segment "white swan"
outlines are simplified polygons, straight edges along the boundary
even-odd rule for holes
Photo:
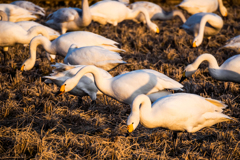
[[[167,13],[158,5],[154,3],[145,1],[139,1],[131,4],[129,6],[130,9],[134,9],[139,7],[143,7],[146,8],[148,12],[151,19],[152,20],[167,20],[171,19],[176,16],[179,16],[183,23],[185,23],[186,19],[182,12],[178,10],[174,10],[168,13]],[[136,21],[141,22],[142,22],[146,23],[144,15],[141,13],[136,17]]]
[[[33,13],[33,14],[37,14],[43,16],[45,16],[45,10],[41,7],[37,5],[34,4],[34,3],[27,1],[15,1],[10,4],[12,4],[16,5],[25,9]]]
[[[65,81],[59,90],[64,93],[69,91],[76,86],[79,80],[84,74],[89,73],[93,74],[96,85],[100,91],[109,96],[119,101],[130,105],[135,97],[140,94],[150,94],[166,89],[180,90],[183,86],[179,83],[165,75],[156,71],[149,69],[138,70],[125,73],[126,74],[121,74],[112,78],[107,79],[101,76],[101,74],[95,66],[90,65],[83,68],[77,72],[75,76]]]
[[[123,58],[119,55],[119,53],[111,51],[102,47],[98,46],[88,46],[79,48],[74,44],[73,43],[70,47],[66,56],[64,59],[64,63],[66,64],[77,65],[94,65],[105,70],[110,70],[114,68],[120,64],[127,63],[121,59]]]
[[[117,1],[122,3],[126,5],[127,5],[131,2],[128,0],[102,0],[105,1]]]
[[[186,93],[176,93],[161,98],[156,101],[152,104],[147,96],[142,94],[137,96],[133,101],[131,105],[131,112],[127,120],[127,126],[128,132],[134,131],[140,122],[144,126],[148,128],[152,128],[161,127],[169,129],[175,131],[185,131],[185,130],[190,133],[196,132],[205,127],[209,127],[217,123],[228,121],[233,119],[226,115],[222,113],[223,109],[227,107],[220,101],[209,98],[205,98],[197,95]],[[173,143],[177,137],[177,132],[176,132],[173,138]],[[176,152],[175,146],[174,142],[174,148]]]
[[[115,1],[100,1],[90,6],[90,10],[92,15],[92,20],[97,22],[103,25],[109,23],[115,26],[124,20],[131,20],[137,17],[139,13],[143,13],[145,15],[145,19],[148,27],[149,28],[153,31],[157,33],[159,33],[159,29],[157,25],[151,22],[149,15],[147,11],[144,7],[139,7],[133,10],[130,9],[123,4],[123,3]]]
[[[188,65],[185,69],[183,73],[183,75],[180,81],[180,84],[186,77],[190,77],[193,73],[194,74],[198,68],[199,65],[204,61],[208,61],[209,65],[209,69],[208,67],[211,76],[216,79],[222,81],[230,81],[238,83],[240,83],[240,55],[236,55],[228,59],[219,67],[217,62],[214,56],[210,54],[206,53],[201,55],[193,62],[194,63]]]
[[[75,31],[82,29],[79,27],[87,26],[91,23],[92,19],[91,18],[91,14],[89,8],[88,0],[82,0],[82,10],[78,8],[62,8],[56,11],[48,16],[48,21],[45,23],[49,26],[57,30],[61,30],[61,34],[63,34],[67,32],[68,30]]]
[[[7,21],[0,21],[0,46],[2,46],[3,47],[5,59],[6,57],[6,52],[8,51],[8,47],[11,46],[12,46],[18,43],[19,44],[29,44],[29,43],[31,39],[39,34],[42,34],[47,39],[50,37],[44,27],[40,26],[36,26],[31,28],[27,31],[23,29],[23,28],[15,23]]]
[[[240,35],[237,36],[228,40],[224,46],[219,49],[221,49],[225,48],[234,50],[238,53],[240,53]]]
[[[221,17],[213,13],[196,13],[187,19],[187,20],[181,27],[189,34],[194,36],[195,37],[193,41],[193,47],[197,47],[202,43],[203,39],[203,37],[209,37],[215,35],[220,31],[223,26],[223,21]]]
[[[19,21],[21,22],[17,22],[15,23],[19,25],[27,31],[28,30],[32,27],[35,26],[43,26],[48,33],[50,39],[48,40],[53,40],[60,36],[59,32],[58,32],[53,29],[48,27],[36,22],[32,21]]]
[[[68,92],[74,95],[79,96],[79,102],[80,102],[82,97],[85,96],[89,95],[93,102],[91,103],[96,103],[93,101],[95,101],[97,97],[95,96],[102,94],[102,92],[98,91],[94,81],[93,75],[89,73],[83,75],[81,79],[80,79],[75,87],[70,91]],[[54,82],[57,86],[61,86],[63,82],[72,77],[82,68],[86,66],[84,65],[68,65],[60,63],[56,63],[56,64],[51,66],[56,67],[53,71],[49,76],[45,76],[42,78],[46,78],[52,80],[50,81],[48,80],[45,82],[50,83]],[[107,72],[99,68],[97,69],[104,78],[111,78],[112,76]]]
[[[185,10],[189,13],[191,14],[195,14],[201,12],[215,12],[219,7],[220,12],[222,15],[223,16],[227,16],[227,10],[225,6],[223,4],[222,0],[184,0],[178,5],[177,6]]]
[[[51,54],[50,59],[54,59],[56,54],[59,54],[63,56],[66,56],[69,48],[72,44],[76,44],[78,46],[76,47],[91,46],[101,46],[109,50],[118,52],[125,51],[120,49],[115,45],[119,43],[112,40],[96,34],[90,32],[84,31],[74,31],[76,32],[71,32],[64,34],[60,36],[52,42],[47,39],[46,37],[42,36],[35,37],[35,38],[31,40],[30,47],[30,58],[25,61],[22,66],[21,69],[23,71],[29,70],[33,68],[36,60],[36,50],[38,45],[43,45],[43,47],[47,52]]]
[[[7,15],[9,19],[9,21],[13,22],[24,21],[33,20],[37,19],[37,16],[36,16],[31,12],[25,9],[12,4],[0,4],[0,10],[4,11]]]

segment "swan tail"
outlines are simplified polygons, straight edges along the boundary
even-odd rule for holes
[[[223,102],[209,98],[205,98],[205,100],[211,103],[215,106],[221,109],[218,111],[222,111],[222,109],[224,109],[228,106],[223,103]]]
[[[69,65],[61,63],[57,63],[53,65],[50,66],[55,67],[57,68],[53,69],[53,72],[60,72],[72,69],[76,67],[77,66],[71,65]]]
[[[37,18],[37,16],[33,15],[24,15],[22,16],[18,16],[16,20],[14,21],[16,22],[21,21],[25,21],[36,20]],[[11,19],[11,17],[9,18]],[[12,21],[13,20],[11,20],[11,21]]]
[[[114,52],[119,52],[117,53],[122,52],[127,52],[125,50],[121,49],[120,50],[117,46],[108,44],[103,44],[102,47],[104,47],[104,48]]]

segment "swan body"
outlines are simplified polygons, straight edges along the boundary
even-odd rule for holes
[[[189,34],[194,36],[195,37],[193,41],[193,47],[197,47],[202,43],[203,39],[203,37],[210,37],[217,34],[221,29],[223,26],[223,21],[221,17],[213,13],[196,13],[187,19],[187,20],[181,27]]]
[[[100,72],[99,72],[97,67],[90,65],[83,68],[77,72],[75,76],[65,81],[59,90],[64,93],[69,91],[77,85],[77,83],[82,76],[87,73],[92,73],[94,77],[97,88],[102,92],[107,95],[119,101],[130,105],[135,97],[140,94],[151,94],[166,89],[180,90],[183,86],[179,83],[163,74],[153,70],[149,69],[138,70],[125,73],[126,74],[121,74],[112,78],[106,79],[102,77]]]
[[[220,101],[209,98],[205,98],[194,94],[184,93],[177,93],[162,97],[156,101],[152,104],[147,96],[142,94],[137,96],[133,101],[131,105],[131,112],[127,120],[128,130],[130,132],[134,131],[140,122],[144,126],[148,128],[152,128],[161,127],[169,129],[175,131],[186,131],[191,133],[196,132],[205,127],[209,127],[217,123],[228,121],[233,119],[226,115],[222,113],[223,109],[227,107]]]
[[[110,70],[114,68],[120,64],[127,63],[121,59],[123,58],[119,55],[119,53],[114,52],[99,46],[89,46],[78,48],[77,47],[74,43],[73,45],[71,45],[65,58],[64,57],[64,62],[65,64],[78,65],[94,65],[105,70]]]
[[[0,10],[4,11],[7,15],[9,19],[9,21],[13,22],[24,21],[33,20],[37,19],[37,16],[36,16],[31,12],[25,9],[12,4],[0,4]]]
[[[216,79],[222,81],[229,81],[233,82],[240,83],[240,55],[236,55],[228,59],[219,67],[217,62],[214,56],[210,54],[206,53],[201,55],[193,62],[194,63],[188,65],[185,69],[181,80],[180,82],[184,80],[186,77],[190,77],[193,73],[194,74],[200,64],[204,61],[208,61],[209,65],[209,71],[211,76]]]
[[[225,48],[234,50],[239,53],[240,53],[240,35],[237,36],[228,40],[224,46],[219,49]]]
[[[145,16],[145,18],[148,28],[153,31],[157,33],[159,33],[159,29],[156,24],[152,23],[150,19],[149,15],[147,11],[144,7],[139,7],[133,10],[130,9],[123,4],[123,3],[115,1],[100,1],[90,6],[90,9],[92,16],[93,21],[95,21],[103,25],[109,23],[115,26],[124,20],[130,20],[135,19],[138,15],[139,13],[143,13]]]
[[[60,63],[56,63],[56,64],[51,66],[56,67],[53,71],[49,76],[45,76],[42,78],[46,78],[49,80],[46,82],[52,82],[56,84],[57,86],[61,86],[63,82],[72,77],[82,68],[86,66],[84,65],[68,65]],[[103,94],[97,88],[95,84],[94,79],[92,74],[89,73],[82,76],[82,77],[74,88],[70,91],[68,92],[74,95],[82,97],[85,96],[89,95],[92,100],[95,101],[96,99],[96,95],[98,95]],[[111,78],[112,76],[107,72],[99,68],[98,69],[99,71],[103,77],[107,78]]]
[[[219,7],[220,12],[222,15],[223,16],[227,16],[227,10],[225,6],[223,4],[222,0],[184,0],[178,5],[177,6],[187,11],[188,13],[193,14],[199,13],[202,12],[206,12],[210,13],[211,12],[215,12]]]
[[[49,26],[57,30],[61,30],[61,34],[63,34],[67,32],[68,30],[75,31],[82,29],[80,27],[88,26],[91,22],[92,21],[91,14],[89,8],[88,0],[82,0],[82,9],[76,8],[62,8],[56,11],[48,16],[48,21],[45,23]]]
[[[52,42],[45,37],[43,36],[38,36],[31,40],[30,47],[30,58],[25,61],[22,66],[22,71],[25,70],[29,70],[33,68],[36,60],[36,50],[38,45],[42,45],[43,47],[47,52],[51,54],[49,59],[54,59],[56,54],[59,54],[63,56],[66,56],[69,48],[72,44],[76,44],[78,46],[76,47],[91,46],[101,46],[109,50],[118,52],[125,51],[120,49],[115,45],[119,43],[112,40],[96,34],[90,32],[84,31],[74,31],[76,32],[71,32],[64,34],[60,36]]]
[[[33,14],[42,15],[40,16],[45,16],[45,10],[41,7],[37,5],[34,4],[34,3],[27,1],[15,1],[10,4],[16,5],[29,11],[33,13]]]
[[[171,11],[170,13],[166,13],[160,6],[154,3],[145,1],[140,1],[130,4],[129,7],[130,9],[134,9],[139,7],[143,7],[147,9],[148,12],[151,19],[152,20],[166,20],[171,19],[176,16],[179,16],[184,24],[186,20],[186,19],[182,12],[178,10]],[[146,22],[144,17],[145,16],[141,13],[137,16],[136,21],[141,22],[147,23]]]
[[[50,39],[48,40],[53,40],[60,36],[59,32],[56,31],[51,28],[48,27],[36,22],[32,21],[19,21],[21,22],[17,22],[15,23],[19,25],[27,31],[28,30],[32,27],[35,26],[43,26],[48,33]]]
[[[126,5],[127,5],[131,2],[128,0],[114,0],[120,2]],[[111,0],[102,0],[105,1],[113,1]]]

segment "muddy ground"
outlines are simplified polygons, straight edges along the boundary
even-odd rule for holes
[[[153,129],[148,129],[140,125],[132,134],[126,137],[127,131],[126,121],[130,111],[130,107],[106,96],[98,96],[96,107],[88,109],[92,100],[88,97],[84,97],[82,106],[78,106],[78,97],[66,93],[56,98],[55,94],[60,88],[53,84],[45,84],[41,77],[50,74],[53,68],[48,60],[42,47],[38,47],[37,63],[31,71],[20,72],[21,65],[29,56],[29,49],[21,45],[16,45],[10,49],[6,64],[3,64],[3,52],[0,53],[0,108],[0,159],[28,159],[32,158],[41,159],[240,159],[240,123],[228,122],[217,124],[209,128],[205,128],[193,134],[191,139],[187,139],[187,133],[180,133],[177,141],[177,155],[174,154],[171,131],[159,128]],[[96,33],[119,42],[122,49],[127,51],[121,54],[127,64],[118,67],[110,73],[114,76],[123,71],[130,71],[140,69],[154,69],[178,81],[180,80],[184,67],[195,60],[198,56],[204,53],[212,53],[220,64],[237,53],[230,50],[218,50],[228,39],[240,34],[240,7],[234,6],[227,6],[229,14],[224,20],[224,26],[220,32],[209,41],[205,39],[199,48],[191,48],[192,37],[179,27],[182,23],[179,18],[165,21],[153,21],[160,27],[160,33],[156,34],[148,30],[146,26],[132,21],[124,21],[116,27],[110,25],[102,26],[97,23],[93,23],[82,30]],[[210,77],[205,61],[191,79],[183,81],[185,92],[192,93],[222,101],[229,106],[224,113],[239,120],[240,112],[239,84],[230,82],[221,82]],[[159,4],[168,12],[176,7],[164,4]],[[60,7],[46,8],[48,14]],[[63,57],[58,56],[56,62],[63,62]],[[186,17],[190,17],[185,11]]]

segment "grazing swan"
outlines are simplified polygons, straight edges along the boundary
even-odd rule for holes
[[[178,5],[177,6],[185,10],[189,13],[191,14],[195,14],[201,12],[215,12],[219,7],[220,12],[222,15],[223,16],[227,16],[227,10],[225,6],[223,4],[222,0],[183,0],[183,2],[182,2]]]
[[[159,29],[157,25],[151,22],[148,12],[144,7],[139,7],[133,10],[130,9],[123,4],[123,3],[115,1],[100,1],[90,6],[90,9],[92,16],[93,21],[95,21],[103,25],[109,23],[115,26],[124,20],[131,20],[136,18],[139,14],[139,13],[143,13],[145,16],[145,18],[148,28],[157,33],[159,33]]]
[[[167,20],[171,19],[176,16],[179,16],[183,23],[185,23],[186,19],[182,12],[178,10],[174,10],[169,13],[167,13],[158,5],[154,3],[145,1],[140,1],[136,2],[135,2],[131,4],[130,4],[129,8],[132,9],[139,8],[137,7],[142,7],[146,8],[148,12],[151,19],[152,20]],[[139,22],[143,22],[146,23],[144,15],[141,12],[136,18],[135,20]]]
[[[0,10],[0,21],[8,21],[8,17],[6,13],[4,11]]]
[[[229,81],[233,82],[240,83],[240,55],[236,55],[228,59],[219,67],[217,62],[214,56],[210,54],[206,53],[201,55],[193,62],[194,63],[188,65],[185,69],[182,77],[180,81],[180,83],[187,77],[189,77],[195,73],[198,68],[199,65],[204,61],[208,61],[209,65],[209,71],[211,76],[216,79],[222,81]]]
[[[38,35],[38,34],[42,34],[47,39],[50,37],[44,27],[40,26],[36,26],[31,28],[27,31],[17,24],[13,22],[5,21],[0,21],[0,46],[2,46],[4,51],[4,61],[6,57],[6,52],[8,51],[8,47],[11,46],[12,46],[18,43],[19,44],[29,44],[32,38]]]
[[[35,26],[43,26],[48,33],[50,39],[48,40],[53,40],[60,36],[59,32],[56,31],[51,28],[48,27],[36,22],[32,21],[19,21],[21,22],[17,22],[15,23],[19,25],[27,31],[28,30],[32,27]]]
[[[0,10],[4,11],[7,14],[9,21],[13,22],[24,21],[33,20],[37,19],[37,16],[36,16],[31,12],[25,9],[12,4],[0,4]]]
[[[240,53],[240,35],[237,36],[228,40],[224,46],[219,49],[221,49],[225,48],[234,50],[239,53]]]
[[[215,35],[220,31],[223,26],[223,21],[221,17],[213,13],[196,13],[187,19],[187,20],[181,27],[189,34],[194,36],[195,37],[193,41],[193,47],[197,47],[202,43],[203,39],[203,37],[209,37]]]
[[[165,96],[160,98],[151,105],[151,101],[147,96],[142,94],[137,96],[133,101],[131,105],[131,112],[127,120],[127,126],[128,132],[134,131],[140,122],[144,127],[151,128],[161,127],[169,129],[175,131],[186,131],[190,133],[196,132],[205,127],[209,127],[217,123],[226,121],[233,120],[233,119],[226,115],[222,113],[223,109],[227,107],[220,101],[209,98],[205,98],[197,95],[186,93],[178,93]],[[177,132],[175,132],[173,138],[175,152],[175,140],[177,137]]]
[[[130,105],[135,97],[140,94],[150,94],[166,89],[180,90],[183,86],[179,83],[163,74],[153,70],[149,69],[138,70],[125,73],[126,74],[121,74],[115,77],[107,79],[101,76],[101,74],[95,66],[90,65],[83,68],[77,72],[75,76],[65,81],[59,90],[63,93],[69,91],[76,86],[80,78],[87,73],[92,73],[94,77],[95,82],[98,89],[105,94],[119,101]]]
[[[76,44],[78,46],[76,47],[91,46],[101,46],[109,50],[118,52],[125,51],[120,49],[115,45],[119,43],[104,37],[90,32],[84,31],[74,31],[76,32],[71,32],[64,34],[60,36],[52,42],[45,37],[43,36],[38,36],[31,40],[30,47],[30,58],[26,60],[23,64],[21,68],[22,72],[24,70],[29,70],[33,68],[36,60],[36,50],[38,45],[43,45],[43,47],[47,52],[51,54],[51,55],[47,54],[51,58],[48,58],[52,60],[54,59],[56,54],[59,54],[63,56],[66,56],[69,48],[72,44]]]
[[[100,46],[88,46],[79,48],[74,44],[73,43],[70,47],[66,56],[64,59],[64,63],[66,64],[77,65],[94,65],[105,70],[110,70],[114,68],[120,64],[126,63],[127,62],[123,61],[121,56],[117,53],[104,48]]]
[[[82,10],[78,8],[62,8],[56,11],[48,16],[48,21],[45,23],[49,26],[57,30],[61,30],[61,34],[63,34],[67,32],[68,30],[75,31],[82,29],[79,27],[88,26],[91,22],[92,21],[91,14],[89,7],[88,0],[82,0]]]
[[[83,75],[81,79],[80,79],[75,87],[70,91],[68,92],[74,95],[79,96],[79,103],[80,103],[83,96],[85,96],[89,95],[93,102],[91,103],[96,103],[94,102],[96,99],[96,95],[99,95],[103,93],[99,91],[98,90],[94,81],[93,75],[89,73]],[[63,82],[72,77],[82,68],[86,66],[84,65],[68,65],[60,63],[56,63],[56,64],[51,66],[55,67],[57,68],[52,71],[54,72],[49,75],[50,76],[46,76],[42,77],[45,78],[50,79],[45,82],[49,83],[54,83],[58,86],[61,86]],[[112,76],[107,72],[99,68],[98,69],[98,70],[103,77],[106,78],[112,78]]]
[[[41,7],[37,5],[34,4],[34,3],[27,1],[15,1],[10,4],[12,4],[16,5],[29,11],[33,13],[33,14],[37,14],[43,16],[45,16],[45,10]]]

